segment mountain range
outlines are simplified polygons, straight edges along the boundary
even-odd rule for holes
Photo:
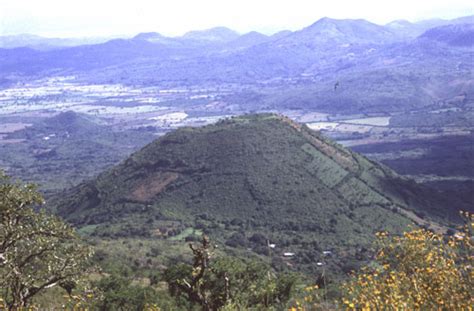
[[[98,44],[103,43],[119,36],[101,37],[77,38],[48,38],[36,35],[28,34],[19,34],[17,35],[10,35],[0,36],[0,48],[11,48],[26,47],[31,48],[37,50],[52,50],[54,49],[72,47],[81,45],[92,44]]]
[[[17,35],[8,35],[0,36],[0,48],[10,48],[27,47],[39,50],[48,50],[90,44],[99,44],[115,38],[122,38],[118,35],[107,37],[62,38],[51,38],[30,34],[19,34]],[[468,23],[473,23],[473,16],[468,16],[450,20],[436,19],[425,20],[413,23],[406,20],[396,20],[385,25],[381,26],[362,20],[353,20],[353,22],[359,22],[367,27],[378,28],[386,32],[397,35],[400,38],[414,38],[420,35],[430,28],[446,25]],[[258,33],[258,37],[266,36],[255,31],[241,35],[235,31],[225,27],[215,27],[210,29],[189,31],[180,37],[167,37],[155,32],[141,33],[135,36],[136,39],[146,39],[157,42],[157,38],[165,39],[169,42],[183,40],[226,42],[230,42],[244,36],[254,36]],[[314,24],[328,22],[332,19],[327,18],[323,18]],[[285,30],[272,36],[277,38],[279,34],[284,33],[288,34],[292,31]],[[256,38],[255,43],[259,43],[260,38]],[[350,24],[350,19],[345,21]],[[349,29],[350,32],[356,29]],[[345,29],[340,29],[343,33]],[[363,31],[365,29],[358,29]]]
[[[84,72],[85,71],[120,65],[137,66],[144,62],[151,64],[155,61],[174,67],[180,66],[172,60],[199,60],[203,57],[209,58],[218,63],[222,63],[222,51],[233,52],[225,55],[227,64],[234,58],[247,58],[251,61],[255,57],[268,57],[283,61],[294,56],[303,57],[301,67],[292,68],[297,75],[304,67],[325,64],[328,52],[338,58],[348,54],[359,54],[358,47],[367,50],[387,44],[411,41],[418,33],[423,38],[450,44],[432,33],[438,31],[448,31],[443,25],[460,25],[450,30],[450,34],[461,31],[461,36],[457,40],[465,40],[455,45],[472,46],[472,27],[462,25],[472,24],[472,16],[449,21],[442,20],[427,22],[412,23],[399,21],[383,26],[377,25],[364,20],[340,20],[324,18],[301,30],[293,32],[281,32],[269,37],[255,32],[241,35],[223,26],[201,31],[192,31],[180,37],[171,38],[163,36],[158,33],[142,33],[130,39],[116,39],[103,43],[64,48],[57,50],[39,51],[28,49],[39,40],[37,36],[18,36],[18,44],[13,43],[14,37],[0,37],[0,41],[8,42],[0,46],[17,49],[0,50],[0,64],[2,68],[2,76],[24,72],[31,74],[55,70]],[[423,32],[436,26],[442,28],[423,35]],[[256,75],[257,79],[267,77]],[[266,64],[259,59],[261,65]],[[292,75],[291,71],[286,74]]]
[[[414,23],[398,21],[382,26],[362,20],[340,20],[324,18],[301,30],[293,32],[285,31],[269,36],[253,32],[239,36],[236,32],[222,27],[201,31],[191,32],[181,37],[171,38],[155,33],[142,33],[130,39],[115,39],[101,44],[87,45],[44,51],[39,51],[24,47],[12,49],[0,49],[0,83],[5,86],[32,79],[39,79],[50,76],[74,76],[77,83],[107,84],[112,83],[139,86],[162,85],[169,87],[195,86],[212,87],[223,84],[254,85],[254,89],[223,99],[228,102],[250,106],[255,110],[307,109],[328,112],[352,113],[356,112],[375,113],[401,112],[412,109],[419,109],[463,95],[468,102],[474,93],[472,75],[473,17],[469,16],[449,21],[437,20]],[[336,82],[341,86],[335,93],[333,87]],[[448,73],[455,73],[455,83]],[[253,99],[242,102],[241,97]]]

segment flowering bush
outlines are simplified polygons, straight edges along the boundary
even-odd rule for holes
[[[472,233],[474,225],[474,218],[472,214],[462,213],[467,220],[464,227],[451,237],[447,238],[423,229],[419,229],[406,233],[401,236],[390,236],[384,232],[377,233],[380,250],[377,255],[375,264],[371,267],[366,267],[351,280],[343,286],[345,293],[342,303],[346,309],[369,310],[379,309],[390,310],[435,310],[439,309],[458,310],[472,310],[474,300],[472,296],[473,281],[473,246]]]

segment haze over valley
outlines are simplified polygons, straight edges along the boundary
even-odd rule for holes
[[[4,155],[30,143],[19,140],[15,131],[53,116],[59,112],[74,111],[118,132],[132,130],[146,141],[178,127],[204,125],[229,116],[253,112],[274,112],[283,114],[316,130],[321,130],[344,145],[350,146],[390,165],[396,170],[424,182],[437,182],[446,180],[471,181],[474,174],[467,158],[471,157],[473,92],[472,71],[473,17],[469,16],[450,20],[432,20],[415,23],[396,21],[381,26],[362,20],[339,20],[323,18],[297,32],[283,31],[270,36],[252,32],[241,35],[224,27],[189,32],[180,37],[165,37],[157,33],[142,33],[128,39],[114,39],[105,43],[68,47],[47,39],[26,47],[20,35],[16,48],[1,49],[1,88],[0,92],[1,146]],[[432,166],[437,156],[432,151],[453,137],[460,145],[460,151],[443,158],[444,166]],[[45,146],[27,146],[34,154],[57,147],[64,142],[47,135],[59,135],[54,128],[39,138]],[[15,160],[20,158],[3,156],[0,160],[8,170],[37,182],[42,181],[23,170]],[[404,148],[403,152],[392,150],[407,140],[421,143]],[[83,170],[77,180],[97,174],[94,167],[93,171]],[[425,163],[421,167],[411,167],[410,160]],[[128,146],[118,144],[127,154]],[[102,168],[104,159],[97,159]],[[8,47],[15,46],[11,38]]]
[[[474,213],[474,16],[468,9],[453,17],[386,21],[377,23],[362,18],[319,18],[300,29],[289,11],[288,31],[263,22],[253,30],[234,20],[228,21],[245,33],[222,26],[168,35],[150,31],[123,35],[106,31],[87,36],[40,36],[47,24],[30,33],[1,31],[0,42],[0,207],[13,214],[31,206],[17,221],[29,220],[28,226],[13,226],[7,216],[0,222],[0,308],[86,306],[94,310],[237,310],[343,310],[392,308],[425,309],[473,305],[467,273],[472,262],[464,250],[472,248],[471,230],[458,227]],[[14,296],[12,271],[45,271],[45,279],[56,267],[48,262],[63,259],[57,254],[42,258],[43,253],[60,251],[76,258],[65,260],[63,269],[51,282],[23,281],[29,289]],[[423,295],[380,289],[376,277],[387,275],[381,286],[392,286],[393,270],[404,285],[418,273],[430,273]],[[32,241],[17,228],[40,234],[52,232]],[[20,256],[40,258],[23,270]],[[38,184],[38,191],[21,185],[18,181]],[[366,275],[374,278],[374,288],[367,288]],[[8,247],[17,243],[26,249],[23,253]],[[37,213],[42,195],[45,199],[44,212]],[[71,19],[69,32],[79,31]],[[13,23],[11,29],[30,27]],[[145,24],[149,15],[141,12]],[[261,31],[266,27],[277,31]]]

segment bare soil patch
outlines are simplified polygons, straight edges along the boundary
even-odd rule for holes
[[[131,197],[134,200],[142,202],[146,202],[148,201],[163,191],[166,187],[168,185],[175,181],[179,176],[179,174],[172,172],[158,172],[147,178],[142,181],[132,192]]]

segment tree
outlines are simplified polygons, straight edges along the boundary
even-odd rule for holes
[[[223,257],[212,260],[212,249],[208,238],[204,236],[200,246],[189,245],[193,252],[193,266],[182,264],[170,267],[165,273],[164,278],[168,283],[171,295],[180,298],[184,298],[190,303],[201,306],[202,310],[220,310],[225,307],[233,307],[237,309],[266,308],[273,306],[282,306],[291,298],[297,278],[291,274],[276,275],[267,265],[253,261],[249,262],[234,258]]]
[[[133,286],[129,279],[116,275],[111,275],[102,279],[95,284],[103,296],[101,300],[94,305],[94,310],[112,310],[123,311],[123,310],[132,311],[149,310],[152,308],[147,308],[155,303],[157,294],[153,288],[149,287]]]
[[[474,262],[472,232],[474,228],[473,215],[466,212],[467,224],[458,232],[449,238],[423,229],[419,229],[406,233],[402,236],[391,237],[384,233],[378,233],[378,239],[381,247],[377,255],[375,264],[370,268],[363,270],[345,285],[345,296],[342,301],[346,308],[361,310],[442,310],[470,310],[474,302],[472,293],[473,283],[472,277]]]
[[[15,310],[23,308],[28,305],[33,297],[45,289],[62,284],[70,292],[74,283],[82,274],[92,253],[90,248],[82,244],[72,227],[62,221],[57,217],[49,215],[43,210],[35,212],[33,207],[41,205],[45,202],[34,185],[29,184],[23,185],[12,181],[0,170],[0,296],[4,299],[8,309]]]
[[[203,236],[201,245],[197,247],[190,243],[189,246],[193,253],[193,264],[192,268],[184,267],[180,267],[183,269],[170,269],[165,273],[165,277],[170,285],[171,293],[176,294],[180,292],[180,291],[186,294],[189,301],[201,305],[204,310],[212,310],[207,294],[203,285],[203,279],[205,274],[208,270],[208,265],[212,252],[210,243],[207,236]]]

